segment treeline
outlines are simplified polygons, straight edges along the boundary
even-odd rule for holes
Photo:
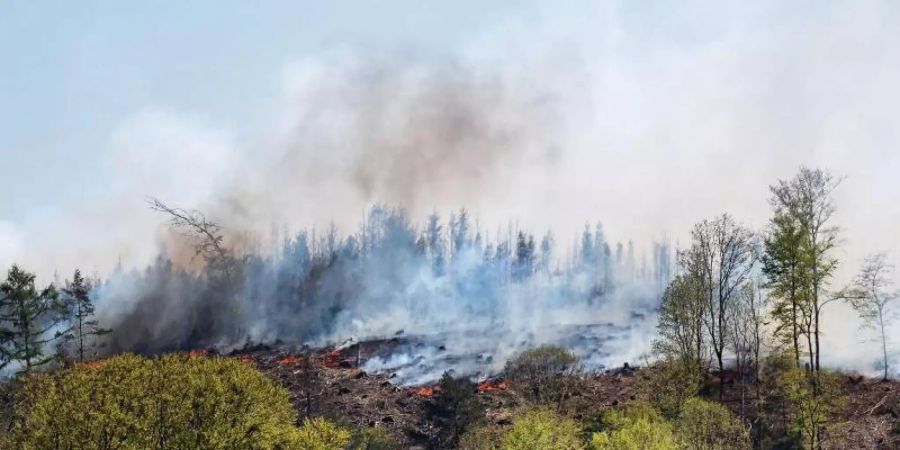
[[[101,344],[99,338],[110,331],[99,326],[90,295],[93,286],[77,269],[70,281],[66,281],[62,289],[57,289],[53,284],[39,290],[35,283],[35,275],[13,265],[9,270],[5,281],[0,284],[0,374],[5,369],[27,373],[54,360],[82,362],[95,357]]]
[[[26,368],[48,362],[59,342],[60,357],[81,360],[98,353],[94,345],[102,341],[104,353],[136,352],[142,354],[277,340],[300,343],[325,338],[343,339],[386,330],[368,329],[365,320],[402,311],[403,328],[419,325],[424,329],[435,329],[451,316],[465,322],[473,318],[486,319],[500,327],[513,309],[520,316],[525,311],[540,321],[546,312],[572,306],[592,307],[624,285],[641,285],[649,301],[665,286],[671,276],[672,249],[665,243],[653,243],[650,258],[636,252],[633,242],[610,243],[600,223],[585,226],[567,249],[561,251],[551,231],[538,235],[511,225],[487,234],[464,208],[450,215],[446,222],[435,212],[417,226],[404,209],[375,205],[367,212],[356,233],[341,235],[333,225],[325,231],[303,230],[292,234],[275,228],[267,243],[230,232],[198,211],[175,208],[151,198],[150,207],[162,214],[195,256],[189,268],[173,263],[164,250],[144,271],[117,269],[105,279],[88,281],[78,272],[60,293],[53,285],[40,292],[34,285],[34,276],[15,266],[7,275],[8,292],[0,299],[0,328],[3,333],[4,361],[18,361]]]
[[[726,214],[699,223],[692,229],[690,246],[677,253],[677,274],[663,293],[658,328],[659,336],[654,345],[672,371],[686,380],[685,386],[695,394],[702,388],[708,369],[718,378],[718,399],[724,400],[726,382],[735,380],[739,387],[740,412],[753,420],[757,443],[763,440],[794,440],[809,448],[821,448],[827,434],[825,428],[838,403],[835,375],[822,367],[822,325],[826,304],[846,300],[859,311],[867,324],[876,326],[883,351],[881,364],[885,380],[889,374],[886,309],[897,294],[889,292],[891,268],[882,254],[868,258],[851,286],[833,288],[832,280],[839,263],[836,250],[840,241],[838,228],[832,223],[836,209],[832,194],[840,182],[826,171],[803,168],[793,177],[770,186],[772,214],[766,229],[756,233]],[[786,425],[783,417],[791,417]]]

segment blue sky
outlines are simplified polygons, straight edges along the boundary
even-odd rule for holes
[[[825,167],[848,177],[840,195],[850,260],[877,249],[900,250],[900,241],[891,230],[900,216],[895,200],[900,134],[895,111],[900,99],[900,7],[889,1],[776,2],[640,1],[553,2],[527,1],[146,2],[3,2],[0,8],[0,173],[11,194],[0,197],[0,265],[22,260],[43,273],[87,264],[103,272],[121,256],[139,266],[156,252],[160,225],[142,204],[146,195],[159,195],[181,206],[207,208],[237,226],[289,224],[354,223],[363,207],[376,200],[404,204],[418,215],[467,205],[489,223],[519,220],[535,229],[553,227],[566,237],[589,221],[602,220],[615,239],[647,241],[665,235],[677,240],[696,220],[725,210],[758,227],[767,217],[766,186],[804,164]],[[461,114],[471,134],[448,144],[440,138]]]

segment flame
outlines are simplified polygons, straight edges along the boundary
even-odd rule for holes
[[[322,365],[329,368],[339,368],[340,364],[343,359],[343,354],[337,349],[333,349],[327,353],[323,356]]]
[[[82,367],[86,368],[87,369],[98,369],[104,365],[105,361],[105,360],[101,359],[97,359],[99,360],[95,360],[82,363]]]
[[[254,362],[253,361],[250,355],[244,355],[240,357],[240,361],[243,363],[250,365]]]
[[[435,391],[434,388],[430,387],[420,387],[416,392],[417,395],[421,397],[431,397],[433,396]]]
[[[300,362],[302,358],[296,355],[288,355],[278,360],[278,364],[281,366],[287,366],[294,365]]]
[[[193,350],[190,350],[187,355],[191,358],[203,357],[208,355],[208,350],[202,349],[197,349]]]
[[[507,383],[501,379],[488,379],[479,383],[476,387],[476,391],[479,393],[493,393],[502,391],[507,389],[508,387]]]

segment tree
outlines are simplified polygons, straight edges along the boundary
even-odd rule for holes
[[[435,448],[443,449],[456,447],[462,434],[473,425],[484,418],[484,410],[475,397],[475,386],[465,378],[455,379],[449,373],[445,373],[438,384],[440,388],[426,406],[425,415],[438,431],[437,435],[433,437],[431,444]]]
[[[704,339],[703,318],[705,311],[704,294],[699,280],[687,273],[676,277],[668,286],[663,294],[657,327],[659,337],[654,343],[654,349],[666,356],[678,360],[687,368],[694,371],[698,376],[703,377],[707,369],[708,363],[708,350]]]
[[[518,388],[532,401],[540,405],[551,404],[562,409],[563,402],[577,387],[581,381],[581,369],[578,365],[578,359],[573,353],[563,348],[546,345],[522,353],[514,359],[508,361],[504,369],[504,373],[509,381]]]
[[[716,218],[700,222],[693,228],[691,247],[680,253],[680,263],[687,274],[695,279],[704,295],[704,314],[702,315],[710,346],[715,356],[720,374],[724,369],[723,357],[729,337],[728,328],[731,316],[734,312],[736,298],[739,294],[739,289],[746,280],[754,265],[755,257],[753,242],[753,233],[746,227],[737,223],[727,213]],[[724,380],[720,380],[719,399],[724,396]]]
[[[91,283],[85,280],[80,271],[76,269],[71,282],[67,281],[66,286],[62,291],[64,295],[63,304],[66,319],[69,324],[69,328],[61,333],[62,346],[76,355],[78,362],[84,362],[86,356],[91,358],[90,350],[97,345],[96,338],[110,332],[110,330],[101,328],[98,321],[94,318],[95,308],[90,297]]]
[[[13,361],[20,362],[25,373],[30,372],[33,368],[50,362],[53,358],[44,354],[44,346],[55,338],[49,334],[62,319],[62,309],[58,299],[58,293],[52,284],[39,292],[35,286],[35,275],[13,265],[8,272],[7,279],[0,286],[0,337],[3,341],[0,352],[0,369]]]
[[[797,221],[803,237],[801,245],[808,285],[809,305],[808,320],[812,336],[813,368],[817,372],[820,368],[820,323],[821,307],[825,304],[822,299],[825,287],[838,266],[838,260],[831,255],[838,244],[838,228],[830,224],[836,209],[831,195],[841,180],[820,169],[812,169],[802,166],[796,176],[789,180],[780,180],[770,188],[776,214],[785,214]]]
[[[743,417],[746,400],[747,373],[752,373],[752,380],[756,387],[756,394],[755,398],[758,404],[760,397],[759,386],[760,370],[760,360],[767,322],[766,310],[767,306],[767,299],[754,281],[748,281],[741,289],[732,319],[731,332],[731,346],[735,357],[741,394],[740,413]]]
[[[726,406],[697,398],[691,398],[684,403],[681,413],[675,423],[675,432],[681,444],[680,448],[687,450],[749,450],[751,446],[751,440],[747,429],[738,417],[733,414]]]
[[[771,314],[776,324],[774,331],[777,338],[782,342],[791,346],[796,367],[800,368],[800,337],[809,332],[803,325],[803,318],[809,310],[809,278],[807,274],[807,260],[804,256],[804,245],[806,241],[803,228],[797,219],[783,211],[778,211],[771,220],[764,241],[764,253],[762,257],[762,269],[768,280],[767,287],[775,300]],[[777,199],[771,200],[778,210]]]
[[[886,262],[886,254],[880,253],[866,258],[860,271],[854,280],[850,299],[851,303],[864,321],[866,326],[876,328],[880,335],[882,350],[883,379],[887,381],[889,374],[888,345],[885,329],[886,313],[890,304],[900,296],[900,292],[890,290],[893,284],[890,278],[893,266]]]

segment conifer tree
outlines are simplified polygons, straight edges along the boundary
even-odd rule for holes
[[[95,317],[95,307],[91,301],[90,294],[92,287],[90,281],[85,280],[80,271],[76,269],[71,282],[66,282],[66,287],[62,289],[66,318],[69,324],[69,328],[61,334],[62,346],[81,362],[92,356],[91,350],[98,345],[96,338],[110,332],[100,327]]]
[[[0,345],[0,369],[12,362],[20,363],[24,372],[29,372],[34,368],[49,362],[54,358],[44,354],[44,346],[55,338],[49,333],[62,319],[62,309],[58,299],[58,293],[52,284],[40,291],[35,287],[35,275],[21,269],[16,264],[8,270],[7,279],[0,286]]]

